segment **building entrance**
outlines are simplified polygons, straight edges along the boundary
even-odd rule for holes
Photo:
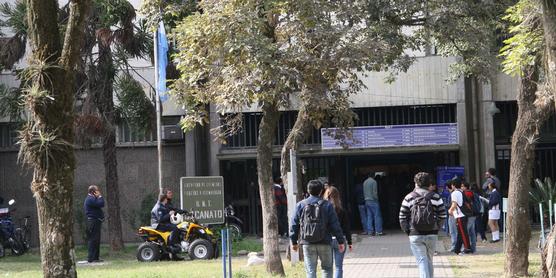
[[[358,208],[355,201],[354,188],[356,184],[361,183],[366,179],[371,172],[375,173],[378,189],[379,200],[383,221],[383,225],[385,229],[398,229],[399,225],[398,216],[401,203],[406,194],[412,191],[414,187],[413,176],[420,171],[428,172],[435,176],[435,169],[439,166],[458,166],[458,161],[457,152],[428,152],[425,153],[374,155],[347,158],[347,163],[350,171],[346,176],[348,186],[344,187],[343,190],[346,197],[345,203],[350,205],[349,209],[352,211],[352,226],[354,230],[361,229],[361,223]]]

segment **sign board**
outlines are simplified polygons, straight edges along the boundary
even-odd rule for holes
[[[352,138],[345,141],[343,144],[350,148],[375,148],[388,147],[411,146],[446,145],[459,145],[459,140],[457,123],[440,123],[438,124],[393,125],[387,126],[366,126],[349,128],[352,133]],[[323,128],[321,131],[321,149],[340,149],[344,147],[340,141],[336,139],[336,128]]]
[[[459,166],[453,167],[449,167],[443,166],[445,167],[437,167],[436,170],[437,186],[442,196],[447,197],[449,194],[448,190],[445,187],[445,183],[449,181],[453,178],[457,176],[458,177],[463,177],[465,173],[464,168]]]
[[[180,178],[180,202],[181,208],[194,213],[195,217],[200,224],[219,224],[224,223],[224,186],[223,177],[219,176],[207,176],[205,177],[184,177]]]
[[[505,213],[507,213],[508,207],[507,209],[508,203],[508,198],[502,198],[502,211]]]

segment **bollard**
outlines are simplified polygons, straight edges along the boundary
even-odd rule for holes
[[[226,269],[227,263],[227,229],[222,229],[221,232],[222,251],[222,261],[223,277],[226,278],[227,278],[227,273]]]

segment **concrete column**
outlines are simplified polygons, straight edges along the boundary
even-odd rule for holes
[[[220,176],[220,162],[217,157],[222,145],[218,140],[216,140],[215,136],[210,133],[208,137],[210,143],[209,147],[208,156],[209,157],[208,161],[209,175],[214,176]],[[210,126],[209,131],[220,126],[220,115],[216,112],[216,108],[212,103],[210,106]]]
[[[459,157],[460,165],[465,168],[466,178],[469,178],[470,160],[470,155],[468,145],[467,119],[466,105],[465,100],[465,82],[463,78],[460,78],[456,83],[457,91],[456,118],[458,126],[459,142]]]
[[[185,134],[185,160],[186,176],[195,176],[196,174],[196,146],[195,133],[195,129],[186,133]]]
[[[481,170],[481,175],[489,168],[494,168],[496,163],[495,156],[494,128],[493,123],[493,115],[498,112],[493,99],[493,94],[496,84],[494,79],[491,83],[483,84],[480,102],[481,110],[480,126],[481,134],[480,142],[482,149],[480,162]]]

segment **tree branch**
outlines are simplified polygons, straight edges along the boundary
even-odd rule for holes
[[[68,25],[66,30],[60,63],[66,71],[71,71],[77,60],[83,42],[82,38],[84,37],[84,30],[83,26],[90,6],[90,0],[70,0],[69,7],[70,5],[70,13]]]

